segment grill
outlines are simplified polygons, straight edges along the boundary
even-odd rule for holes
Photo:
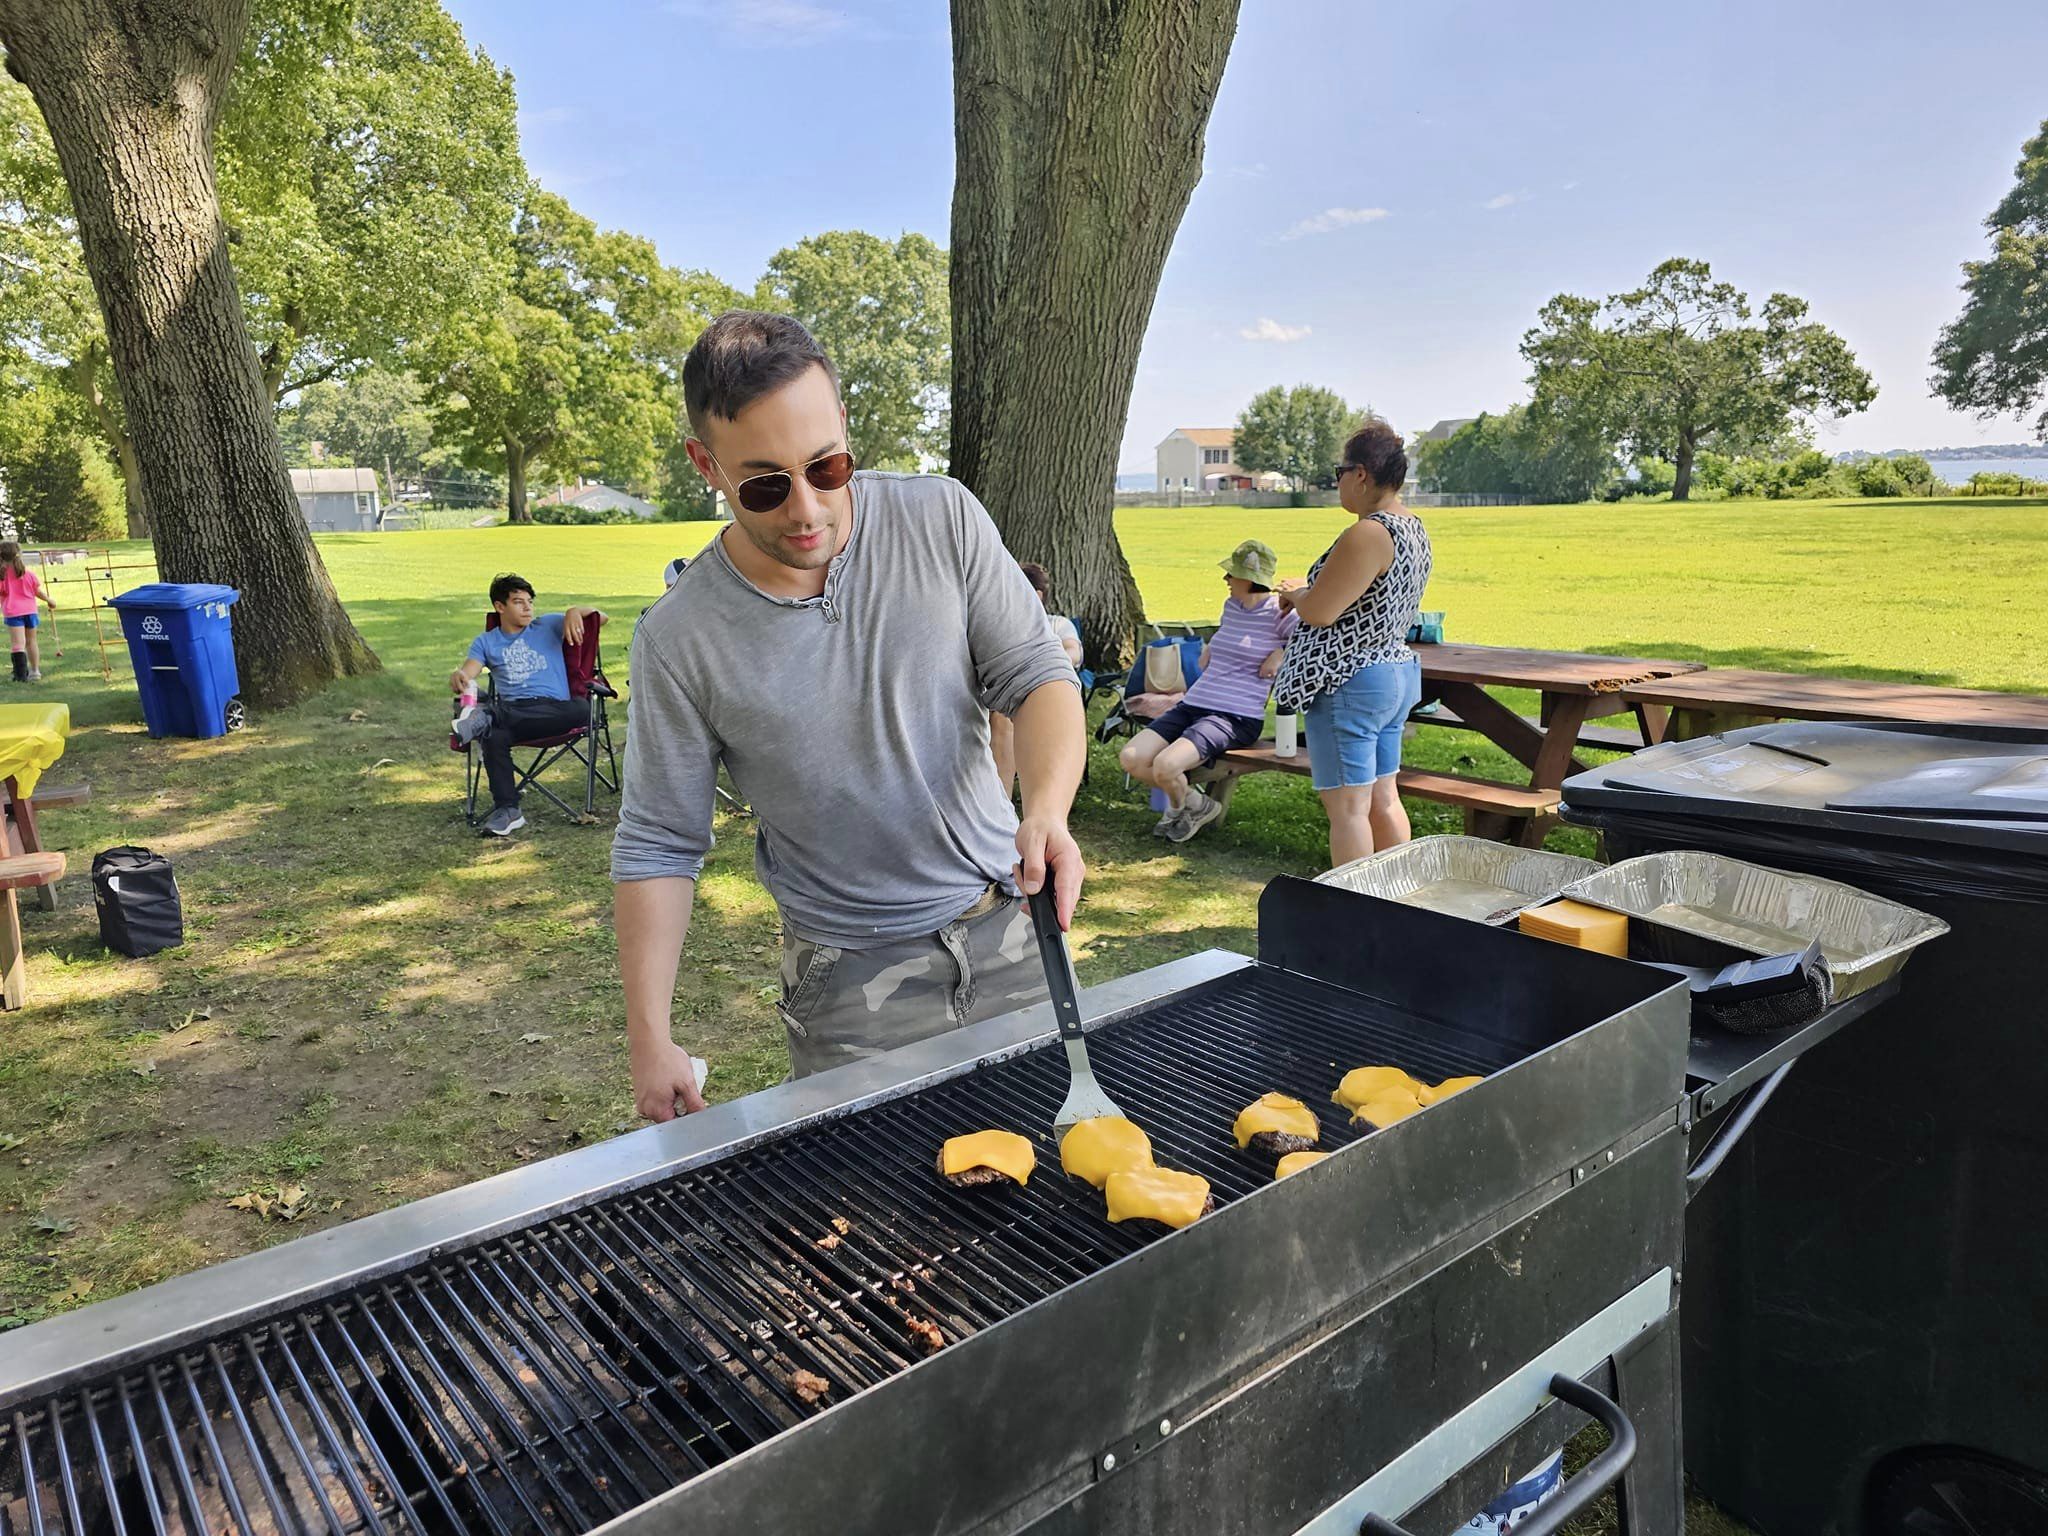
[[[1274,1359],[1315,1360],[1398,1303],[1488,1294],[1517,1272],[1502,1244],[1575,1276],[1571,1294],[1553,1285],[1494,1357],[1431,1370],[1446,1411],[1675,1258],[1679,1179],[1643,1171],[1676,1167],[1685,1006],[1655,973],[1303,882],[1277,881],[1261,904],[1261,962],[1214,974],[1122,1008],[1090,1031],[1104,1087],[1151,1135],[1160,1163],[1206,1176],[1222,1209],[1184,1233],[1105,1222],[1099,1193],[1061,1176],[1049,1128],[1067,1083],[1038,1012],[966,1033],[974,1055],[926,1070],[958,1037],[569,1157],[612,1175],[574,1193],[521,1189],[530,1169],[489,1182],[496,1219],[457,1199],[378,1217],[380,1250],[318,1256],[325,1234],[0,1339],[0,1536],[52,1532],[579,1532],[706,1520],[703,1529],[1019,1529],[1052,1510],[1095,1503],[1107,1528],[1132,1528],[1109,1491],[1117,1467],[1173,1445],[1172,1419],[1219,1420]],[[1238,1108],[1271,1089],[1321,1104],[1345,1068],[1377,1060],[1435,1077],[1488,1073],[1484,1084],[1281,1185],[1229,1135]],[[993,1125],[1033,1132],[1041,1167],[1027,1188],[953,1190],[931,1173],[940,1139]],[[1318,1509],[1373,1469],[1325,1467]],[[1326,1149],[1360,1140],[1335,1111],[1323,1115]],[[1597,1188],[1648,1187],[1612,1211]],[[851,1099],[806,1114],[838,1077]],[[1573,1249],[1570,1232],[1612,1250],[1596,1261]]]

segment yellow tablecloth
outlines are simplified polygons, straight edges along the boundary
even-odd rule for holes
[[[13,776],[22,795],[32,795],[43,771],[64,755],[70,723],[68,704],[58,703],[0,704],[0,779]]]

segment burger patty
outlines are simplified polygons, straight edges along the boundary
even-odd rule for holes
[[[1251,1148],[1264,1153],[1277,1156],[1316,1148],[1317,1138],[1275,1131],[1265,1131],[1252,1134],[1248,1143]]]
[[[936,1168],[942,1178],[955,1187],[966,1188],[984,1186],[1009,1180],[1009,1175],[997,1169],[985,1166],[972,1168],[950,1175],[944,1172],[944,1155],[942,1150],[936,1160]]]

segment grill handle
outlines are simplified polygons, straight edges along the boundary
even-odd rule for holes
[[[1052,879],[1049,871],[1040,891],[1026,897],[1037,940],[1059,1031],[1063,1040],[1074,1041],[1084,1039],[1079,1001],[1079,984],[1058,918]]]
[[[1517,1528],[1517,1536],[1555,1536],[1564,1526],[1582,1514],[1621,1477],[1635,1456],[1638,1440],[1634,1426],[1618,1403],[1569,1375],[1554,1374],[1549,1385],[1549,1394],[1599,1421],[1609,1433],[1611,1443],[1561,1486],[1557,1494]],[[1368,1514],[1360,1525],[1360,1536],[1412,1536],[1404,1528],[1376,1514]],[[1624,1515],[1623,1531],[1633,1531],[1634,1520]]]

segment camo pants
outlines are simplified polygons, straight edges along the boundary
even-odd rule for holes
[[[972,909],[934,934],[869,949],[841,949],[784,935],[781,968],[782,998],[778,1009],[787,1032],[793,1077],[800,1077],[890,1050],[1044,1000],[1048,991],[1028,911],[1022,901],[993,889]]]

